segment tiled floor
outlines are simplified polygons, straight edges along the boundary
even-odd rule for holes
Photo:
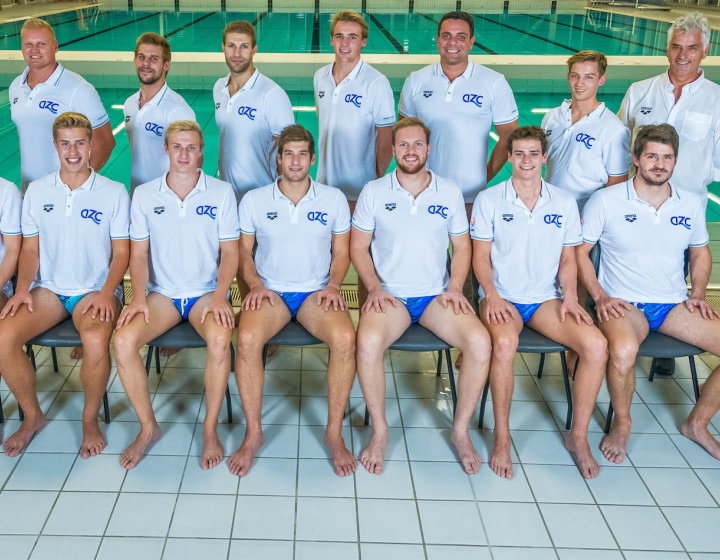
[[[161,375],[150,374],[154,405],[165,435],[136,469],[127,473],[119,465],[119,455],[138,429],[115,372],[109,389],[112,423],[104,428],[109,444],[103,455],[86,461],[79,458],[81,397],[77,364],[60,349],[60,372],[53,373],[48,350],[39,353],[38,390],[50,422],[20,458],[0,458],[0,559],[55,559],[257,558],[262,559],[512,559],[705,559],[720,556],[720,543],[715,532],[720,523],[720,464],[677,433],[677,427],[693,404],[687,362],[679,360],[676,378],[647,382],[648,361],[637,363],[638,386],[633,407],[635,430],[625,465],[614,466],[601,459],[601,477],[589,482],[582,480],[562,445],[565,406],[558,356],[548,356],[542,380],[533,376],[539,357],[526,354],[516,357],[516,389],[512,415],[515,479],[502,481],[484,465],[476,477],[463,474],[447,441],[451,424],[447,376],[435,377],[435,355],[390,352],[386,357],[388,421],[392,427],[385,474],[369,475],[360,467],[352,478],[335,477],[321,442],[326,412],[324,373],[328,350],[313,348],[282,348],[268,363],[264,408],[266,444],[247,479],[231,476],[225,464],[204,473],[199,466],[201,422],[204,413],[202,383],[203,350],[183,352],[163,361]],[[352,391],[345,431],[346,441],[357,455],[370,434],[363,424],[363,403],[358,385]],[[221,438],[228,454],[238,447],[243,435],[243,420],[235,381],[230,382],[236,424],[220,426]],[[591,428],[590,442],[597,448],[609,398],[603,388]],[[16,404],[4,385],[0,385],[7,436],[18,424]],[[484,461],[488,460],[492,431],[474,429],[472,436]],[[489,402],[485,426],[492,429],[492,406]],[[698,362],[701,378],[708,369]]]

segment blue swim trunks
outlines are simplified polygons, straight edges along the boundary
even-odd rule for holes
[[[649,324],[650,330],[652,332],[656,331],[661,325],[670,311],[677,305],[672,303],[668,304],[664,303],[648,303],[628,302],[643,312]]]
[[[515,306],[519,313],[524,323],[528,322],[535,312],[543,303],[531,304],[523,304],[510,302]]]
[[[291,314],[291,318],[295,318],[299,309],[303,303],[313,292],[276,292],[287,306]]]
[[[427,307],[438,295],[433,295],[431,296],[414,297],[404,298],[397,298],[406,306],[411,318],[411,323],[417,323]]]
[[[82,294],[84,295],[71,296],[67,296],[57,295],[60,301],[71,316],[75,307],[79,301],[88,294]]]
[[[181,315],[182,319],[187,320],[191,309],[193,306],[201,296],[190,298],[173,298],[172,301],[178,311]]]

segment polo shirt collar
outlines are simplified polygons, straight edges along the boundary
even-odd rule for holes
[[[463,78],[470,79],[474,72],[475,65],[472,60],[468,60],[468,64],[466,70],[457,78]],[[442,77],[449,83],[451,82],[442,69],[442,65],[438,61],[435,65],[434,72],[435,76]]]
[[[418,196],[421,196],[425,191],[432,190],[438,193],[439,189],[437,177],[433,171],[426,168],[427,172],[428,170],[431,175],[430,183],[427,188],[422,191]],[[407,192],[409,192],[401,185],[397,176],[397,169],[391,173],[390,178],[390,190],[401,190]]]
[[[200,170],[200,174],[198,180],[196,184],[186,197],[186,199],[192,195],[197,192],[201,192],[207,190],[207,180],[206,176],[202,170]],[[171,189],[167,183],[167,176],[169,172],[166,172],[160,179],[158,191],[168,193],[176,197],[178,195]]]
[[[53,72],[43,83],[54,87],[57,86],[65,70],[63,66],[59,62]],[[29,72],[29,67],[26,67],[22,75],[22,84],[27,87],[27,76]]]
[[[87,180],[81,185],[73,190],[85,190],[89,192],[93,191],[95,186],[97,175],[95,171],[91,167],[91,173]],[[60,170],[55,175],[55,186],[62,188],[68,191],[70,190],[67,184],[62,181],[60,177]]]
[[[578,122],[584,119],[589,119],[596,120],[600,118],[604,113],[606,109],[604,102],[600,102],[598,106],[592,111],[588,114],[581,118]],[[567,117],[571,119],[571,111],[572,99],[565,99],[562,104],[562,110],[566,115]]]
[[[254,72],[251,76],[245,83],[242,88],[241,87],[235,95],[241,92],[254,88],[259,78],[260,74],[258,69],[256,68]],[[231,75],[228,72],[223,90],[230,98],[229,91],[229,83]]]
[[[273,182],[272,192],[272,196],[273,200],[277,200],[282,199],[289,200],[282,192],[279,187],[280,176]],[[317,197],[317,190],[315,181],[310,177],[311,183],[307,193],[303,197],[298,203],[299,204],[306,200],[311,200]]]
[[[503,196],[504,199],[516,205],[526,208],[525,204],[521,200],[512,183],[512,179],[510,178],[505,182]],[[541,179],[541,190],[540,195],[535,205],[535,208],[548,202],[553,198],[544,179]]]
[[[630,178],[626,183],[626,195],[628,201],[635,201],[639,203],[644,205],[648,205],[649,203],[639,197],[634,187],[634,178]],[[676,188],[672,186],[672,183],[670,183],[671,192],[670,196],[663,204],[660,208],[664,207],[666,203],[671,202],[675,203],[680,201],[681,197],[678,192]]]
[[[362,58],[360,58],[358,62],[348,75],[339,83],[343,83],[349,80],[353,80],[357,78],[357,77],[364,65]],[[334,63],[328,66],[327,75],[328,77],[332,78],[332,75],[334,67]]]
[[[161,89],[145,104],[148,105],[152,105],[159,106],[163,99],[169,88],[166,82]],[[138,104],[139,100],[140,93],[138,93]]]
[[[701,69],[699,69],[698,78],[682,87],[683,91],[687,90],[689,93],[693,93],[703,85],[706,79],[704,76],[704,71]],[[665,90],[671,93],[674,91],[674,86],[671,81],[669,77],[669,71],[667,71],[662,75],[662,79]]]

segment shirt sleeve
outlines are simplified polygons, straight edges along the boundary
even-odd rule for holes
[[[623,129],[617,133],[611,138],[606,150],[603,154],[603,162],[608,176],[620,176],[626,174],[630,168],[631,162],[629,142],[630,144],[630,131],[627,127],[623,127]]]
[[[240,227],[237,208],[236,207],[236,199],[232,187],[229,183],[225,183],[226,188],[217,218],[218,222],[218,235],[220,241],[230,241],[239,239],[240,231]]]
[[[361,231],[369,233],[375,231],[375,218],[373,210],[373,204],[371,190],[367,184],[361,191],[357,201],[355,211],[352,218],[352,226]]]
[[[456,200],[454,206],[454,211],[448,222],[448,234],[453,236],[462,235],[469,231],[469,226],[462,192],[458,186]]]
[[[583,237],[578,208],[577,203],[573,198],[568,200],[566,216],[564,225],[565,229],[563,243],[564,246],[573,246],[580,245],[583,241]]]
[[[169,123],[181,120],[185,120],[196,121],[196,116],[192,108],[186,105],[182,105],[177,107],[172,110],[169,116]]]
[[[490,241],[494,239],[494,206],[490,190],[486,190],[479,193],[473,205],[470,223],[470,234],[472,239],[484,241]],[[502,184],[493,188],[503,188]]]
[[[415,106],[413,95],[413,73],[405,81],[400,96],[398,108],[398,113],[406,117],[417,117],[417,110]]]
[[[396,121],[395,112],[395,105],[393,93],[388,80],[385,76],[380,76],[373,84],[372,100],[373,98],[372,114],[373,122],[376,127],[392,126]]]
[[[251,199],[252,199],[252,191],[244,195],[238,207],[239,223],[240,233],[251,235],[256,235],[256,227],[253,218],[253,211]]]
[[[84,82],[77,87],[74,93],[72,101],[73,110],[85,115],[91,122],[93,129],[98,128],[108,122],[109,118],[98,94],[94,87],[89,82]]]
[[[518,119],[518,110],[512,90],[504,77],[500,77],[496,82],[493,88],[492,96],[492,110],[493,124],[497,125],[510,123]]]
[[[2,208],[0,216],[0,233],[3,235],[21,235],[22,231],[21,226],[22,204],[22,198],[18,189],[14,184],[10,183],[5,186],[5,195],[2,204]]]
[[[130,230],[130,239],[134,241],[143,241],[150,238],[149,224],[145,213],[142,207],[142,192],[136,189],[131,202],[131,210],[130,214],[131,218],[129,232]]]
[[[634,119],[631,113],[631,106],[632,84],[624,96],[624,97],[617,115],[621,122],[629,129],[631,134],[634,127]]]
[[[129,239],[130,207],[130,198],[123,184],[117,184],[118,195],[116,197],[116,201],[113,210],[113,214],[110,225],[110,235],[111,239]]]
[[[267,115],[267,119],[270,130],[273,137],[279,137],[282,130],[288,126],[295,124],[295,120],[291,102],[286,92],[278,86],[271,91],[265,100],[267,109],[264,114]],[[275,159],[271,159],[271,164],[274,160]]]
[[[332,228],[332,234],[342,234],[348,232],[351,227],[351,220],[349,208],[349,205],[345,196],[341,191],[337,190],[336,216]]]
[[[594,244],[598,242],[602,236],[606,220],[605,206],[602,195],[604,191],[600,190],[593,194],[585,205],[583,210],[582,231],[583,241],[589,243]]]
[[[693,224],[691,238],[689,244],[690,247],[699,247],[707,245],[709,242],[709,234],[707,228],[705,213],[705,206],[700,198],[698,197],[697,207]]]
[[[32,210],[33,186],[31,182],[25,195],[22,207],[21,220],[21,228],[23,237],[31,237],[39,234],[39,226]]]

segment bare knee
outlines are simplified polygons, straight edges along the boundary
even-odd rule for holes
[[[356,348],[356,334],[353,328],[344,329],[336,333],[333,333],[331,337],[327,342],[331,352],[344,356],[351,356],[355,354]]]
[[[624,340],[609,343],[609,363],[616,371],[622,374],[628,372],[632,374],[632,369],[634,365],[639,347],[634,341]]]
[[[213,331],[206,339],[208,357],[218,360],[222,360],[229,355],[229,349],[232,333],[229,329],[222,328],[224,329],[214,329]]]
[[[246,328],[240,327],[238,333],[238,350],[237,348],[238,358],[246,354],[252,354],[260,352],[267,341],[263,340],[256,329]]]
[[[513,362],[517,350],[519,339],[517,335],[510,333],[504,333],[493,337],[492,342],[492,354],[494,360],[505,362]]]
[[[122,363],[133,357],[138,355],[141,346],[136,335],[127,329],[118,330],[115,336],[114,343],[115,355],[118,363]]]
[[[365,329],[360,329],[357,334],[357,357],[358,361],[366,361],[376,359],[378,355],[382,356],[387,347],[380,333],[377,331]]]

